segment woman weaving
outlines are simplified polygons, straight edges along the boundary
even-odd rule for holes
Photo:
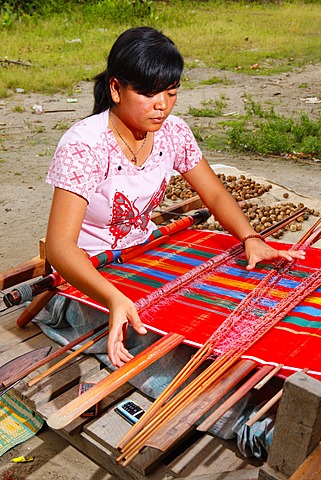
[[[95,78],[93,114],[73,126],[62,138],[57,148],[46,181],[55,187],[46,240],[48,261],[68,282],[109,309],[108,355],[112,366],[119,366],[130,359],[137,350],[144,348],[155,339],[155,334],[148,333],[142,323],[133,302],[99,274],[86,258],[84,251],[90,256],[105,250],[121,249],[143,243],[156,227],[150,220],[151,213],[162,199],[174,168],[188,181],[223,227],[239,240],[244,242],[249,269],[253,269],[260,260],[303,258],[304,253],[272,249],[255,233],[232,196],[227,192],[204,158],[191,131],[184,121],[170,114],[176,102],[183,67],[183,59],[172,41],[160,32],[148,27],[127,29],[116,41],[109,54],[107,69]],[[60,328],[86,326],[85,330],[106,321],[104,313],[59,296],[51,304],[51,317],[48,327]],[[131,333],[126,348],[124,344],[124,327],[132,326]],[[189,359],[191,347],[181,346],[186,349]]]

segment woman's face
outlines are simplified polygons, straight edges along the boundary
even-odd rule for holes
[[[159,130],[165,120],[171,112],[176,102],[178,87],[170,88],[166,90],[149,96],[138,93],[130,86],[122,86],[115,78],[114,82],[117,82],[117,85],[111,83],[111,88],[113,99],[116,104],[113,110],[117,111],[117,115],[127,127],[134,132],[154,132]]]

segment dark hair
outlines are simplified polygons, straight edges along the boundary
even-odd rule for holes
[[[173,42],[161,32],[149,27],[139,27],[129,29],[122,33],[111,48],[108,58],[106,70],[99,74],[94,78],[95,82],[94,87],[94,103],[93,114],[100,113],[115,105],[111,97],[109,83],[112,78],[117,78],[121,85],[126,86],[130,86],[137,92],[145,95],[154,94],[165,90],[171,87],[179,86],[184,64],[183,58]]]

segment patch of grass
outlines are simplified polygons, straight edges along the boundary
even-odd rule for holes
[[[52,128],[53,130],[57,129],[56,130],[66,131],[70,126],[70,123],[69,123],[65,121],[61,120],[57,122]]]
[[[189,107],[188,112],[191,115],[197,117],[214,117],[221,116],[222,112],[226,105],[226,99],[224,95],[221,95],[219,99],[204,101],[202,103],[204,106],[204,108],[199,108]]]
[[[233,70],[239,66],[242,72],[255,75],[285,72],[309,63],[315,63],[321,61],[321,37],[318,32],[321,21],[321,11],[319,3],[304,3],[297,1],[263,4],[242,2],[211,0],[205,2],[186,0],[158,1],[102,0],[98,2],[82,1],[70,3],[58,13],[43,12],[44,16],[24,14],[17,18],[3,7],[0,13],[0,59],[21,60],[31,63],[29,67],[21,65],[1,65],[0,96],[10,95],[17,88],[22,88],[27,92],[55,93],[68,91],[80,82],[89,80],[105,68],[106,58],[111,46],[119,34],[130,26],[149,25],[161,30],[175,41],[185,58],[187,67],[213,67],[223,70]],[[258,69],[251,69],[252,64],[259,64]],[[52,5],[60,3],[55,1]]]
[[[298,152],[320,158],[321,156],[321,117],[315,121],[311,120],[305,113],[301,113],[296,119],[292,118],[288,118],[282,115],[277,115],[274,110],[264,111],[261,105],[250,100],[246,107],[246,114],[241,117],[227,121],[216,123],[215,128],[215,135],[210,129],[205,129],[198,132],[198,137],[203,144],[203,148],[207,148],[213,150],[224,149],[268,155],[268,154],[279,155],[286,153]]]
[[[21,113],[25,112],[25,107],[21,105],[15,105],[12,109],[13,112],[17,112]]]
[[[215,109],[207,107],[201,108],[189,107],[188,112],[191,115],[195,117],[207,117],[211,118],[216,117],[221,115],[221,110],[219,109]]]
[[[205,85],[213,85],[218,84],[229,85],[234,83],[230,80],[229,80],[224,76],[223,78],[215,76],[200,82],[200,84]]]

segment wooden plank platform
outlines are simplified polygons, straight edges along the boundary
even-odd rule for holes
[[[114,411],[115,404],[126,398],[132,398],[147,409],[151,401],[128,384],[126,384],[104,399],[99,406],[99,415],[94,419],[80,417],[62,430],[56,432],[70,443],[70,444],[117,478],[124,480],[170,480],[175,478],[198,479],[229,479],[256,480],[258,476],[258,466],[262,463],[255,459],[249,460],[242,457],[233,442],[229,443],[207,434],[195,434],[185,439],[172,451],[166,454],[147,447],[126,469],[117,463],[116,459],[119,454],[115,447],[117,443],[130,428],[129,424]],[[22,380],[9,391],[17,398],[22,401],[45,419],[78,395],[79,382],[84,380],[96,382],[110,374],[106,368],[93,355],[82,355],[33,387],[28,387],[27,381],[50,366],[50,363]],[[42,346],[51,345],[53,350],[60,347],[44,335],[36,324],[30,324],[22,330],[16,326],[16,320],[23,311],[24,306],[19,306],[3,311],[0,315],[0,366],[22,354]],[[0,301],[0,311],[5,307]]]

